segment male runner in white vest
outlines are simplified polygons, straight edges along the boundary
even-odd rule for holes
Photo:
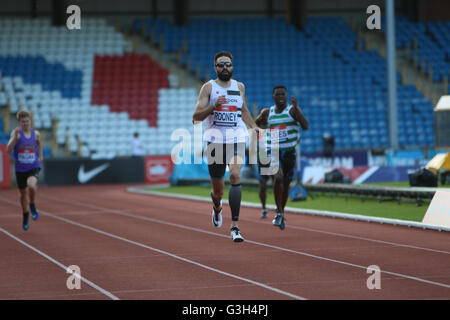
[[[246,125],[251,129],[258,130],[254,121],[246,105],[245,96],[245,87],[242,83],[232,79],[233,69],[233,57],[230,52],[222,51],[214,56],[214,69],[218,78],[209,81],[202,86],[193,116],[193,124],[206,120],[206,125],[204,137],[208,144],[206,151],[208,158],[208,167],[212,185],[211,197],[213,202],[212,223],[214,227],[220,228],[222,224],[222,200],[224,189],[224,177],[227,165],[229,165],[229,176],[231,185],[229,193],[229,202],[232,220],[230,232],[233,242],[240,242],[244,240],[240,232],[238,225],[241,197],[240,173],[245,157],[245,149],[248,133]]]
[[[277,154],[279,159],[274,159],[270,166],[279,166],[279,169],[273,177],[275,202],[277,207],[277,213],[273,220],[273,225],[279,227],[282,231],[285,227],[284,209],[289,195],[289,187],[294,175],[294,169],[296,162],[296,146],[300,141],[300,131],[298,127],[299,123],[303,130],[308,130],[309,124],[302,111],[297,105],[297,98],[291,97],[291,105],[287,105],[287,90],[285,86],[280,85],[273,88],[273,97],[275,105],[269,108],[263,108],[255,121],[258,126],[268,128],[267,137],[267,146],[271,149],[271,154]],[[278,152],[273,152],[276,147]]]

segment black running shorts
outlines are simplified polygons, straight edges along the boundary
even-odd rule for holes
[[[29,171],[25,172],[16,172],[16,178],[17,184],[19,189],[26,189],[27,187],[27,181],[29,177],[33,176],[37,178],[39,181],[39,176],[40,168],[34,168]]]
[[[206,149],[206,153],[208,160],[208,167],[209,173],[211,177],[217,179],[221,179],[224,177],[227,165],[229,165],[231,161],[234,156],[240,156],[243,165],[245,158],[245,143],[224,144],[216,143],[208,143]]]
[[[296,163],[296,151],[294,150],[289,150],[287,151],[280,151],[280,160],[281,168],[283,172],[283,176],[285,181],[292,181],[294,177],[294,171]]]

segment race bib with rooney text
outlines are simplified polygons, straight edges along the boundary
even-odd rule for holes
[[[237,106],[218,106],[214,111],[214,120],[213,124],[217,126],[228,127],[235,127],[237,126],[238,118],[238,110]]]

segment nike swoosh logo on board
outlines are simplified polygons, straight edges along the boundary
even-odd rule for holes
[[[106,163],[102,165],[93,169],[86,171],[84,169],[84,165],[81,165],[78,171],[78,179],[81,184],[83,184],[87,182],[103,171],[109,167],[110,163]]]

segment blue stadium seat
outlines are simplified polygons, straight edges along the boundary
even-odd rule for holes
[[[138,32],[144,29],[147,34],[154,33],[156,44],[161,35],[164,43],[163,50],[169,52],[178,51],[183,43],[187,44],[188,52],[182,55],[182,64],[186,65],[191,60],[191,71],[195,71],[197,62],[203,70],[209,70],[210,79],[216,77],[211,60],[216,52],[226,49],[234,53],[235,78],[246,84],[249,105],[256,104],[259,110],[273,104],[271,92],[273,86],[280,83],[288,86],[289,94],[297,97],[302,108],[310,119],[311,129],[305,133],[305,150],[318,150],[322,149],[321,131],[334,129],[339,140],[338,146],[344,149],[388,146],[386,92],[386,60],[375,51],[356,51],[358,36],[343,19],[332,17],[308,17],[304,32],[297,31],[294,26],[286,24],[284,18],[245,18],[225,19],[193,18],[189,25],[180,27],[171,25],[167,19],[146,19],[134,22],[133,26]],[[430,101],[415,102],[425,98],[414,87],[401,85],[401,73],[397,72],[399,115],[399,128],[412,128],[412,136],[418,135],[420,130],[425,130],[421,138],[400,135],[401,145],[429,146],[433,128],[423,119],[432,118],[432,107]],[[444,71],[448,72],[448,65],[442,61],[443,54],[437,54],[436,43],[448,45],[449,41],[435,40],[430,40],[430,34],[445,33],[449,25],[410,22],[405,16],[398,16],[396,44],[399,48],[410,47],[415,36],[418,40],[420,53],[429,57],[423,63],[433,65],[433,80],[442,79]],[[349,130],[343,130],[346,126],[357,133],[354,138]],[[340,122],[333,128],[331,122],[336,119]],[[419,126],[414,115],[421,121]],[[384,17],[381,28],[385,28]],[[377,132],[369,133],[375,127]]]
[[[0,72],[5,76],[21,76],[25,83],[40,83],[44,89],[49,91],[56,90],[60,91],[63,97],[69,98],[81,96],[82,71],[78,70],[71,71],[66,69],[61,63],[49,63],[41,56],[19,56],[0,56]],[[73,88],[73,90],[66,89],[65,86],[70,84]]]

